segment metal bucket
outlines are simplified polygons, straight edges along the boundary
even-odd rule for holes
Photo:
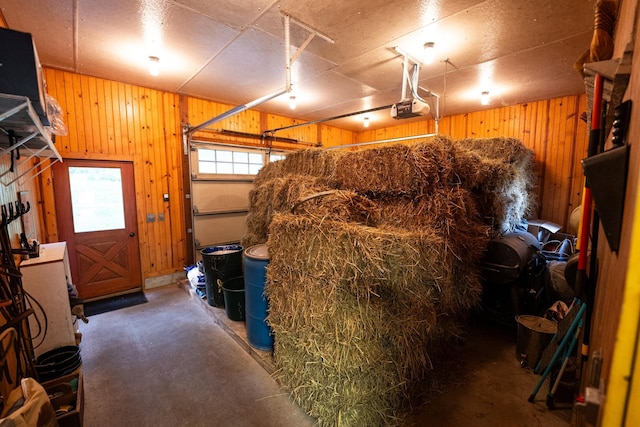
[[[526,367],[535,368],[541,356],[543,351],[550,342],[553,336],[557,331],[557,324],[547,319],[541,317],[530,315],[521,315],[515,317],[518,324],[517,333],[516,356],[522,367]]]

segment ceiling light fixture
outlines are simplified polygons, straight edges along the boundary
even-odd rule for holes
[[[369,126],[369,117],[367,116],[366,115],[363,119],[363,126],[366,128],[370,127]]]
[[[290,95],[289,100],[289,106],[291,110],[297,109],[296,108],[296,96],[292,95]]]
[[[150,56],[148,57],[149,63],[149,73],[153,76],[158,76],[160,71],[159,66],[159,58],[156,56]]]
[[[481,105],[488,105],[490,100],[488,91],[483,91],[481,94]]]
[[[424,64],[429,64],[433,63],[435,52],[435,43],[433,42],[428,42],[424,44],[423,61]]]

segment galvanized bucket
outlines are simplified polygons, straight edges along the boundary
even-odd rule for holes
[[[550,320],[541,317],[530,315],[521,315],[515,317],[518,324],[517,335],[516,356],[522,367],[527,367],[534,368],[538,362],[543,351],[549,343],[554,335],[557,331],[557,324]]]

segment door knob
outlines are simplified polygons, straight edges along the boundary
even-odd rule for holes
[[[132,237],[136,236],[135,235],[135,232],[130,232],[129,236]]]

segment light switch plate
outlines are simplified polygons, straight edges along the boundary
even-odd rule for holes
[[[158,221],[164,221],[165,217],[164,219],[164,213],[159,213],[158,216]]]
[[[151,222],[155,222],[155,214],[147,214],[146,217],[146,222],[151,223]]]

